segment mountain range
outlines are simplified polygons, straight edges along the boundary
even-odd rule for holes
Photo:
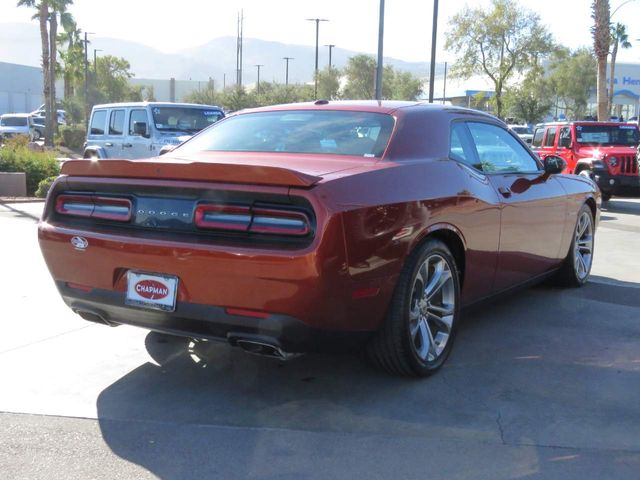
[[[136,78],[155,79],[197,80],[202,82],[212,77],[218,86],[226,77],[226,84],[234,84],[236,75],[236,37],[226,36],[213,39],[206,44],[174,53],[164,53],[152,47],[134,41],[94,36],[89,46],[89,58],[93,58],[93,49],[99,49],[98,56],[107,54],[125,58],[130,64]],[[310,81],[313,77],[315,46],[294,45],[246,37],[243,44],[243,84],[254,83],[257,78],[257,64],[261,64],[260,77],[262,81],[277,81],[283,83],[285,79],[285,57],[293,57],[289,64],[289,81],[293,83]],[[40,39],[38,26],[34,23],[0,23],[0,61],[35,66],[40,66]],[[429,62],[407,62],[396,58],[384,57],[384,63],[392,66],[398,70],[407,71],[420,77],[428,77]],[[333,48],[332,63],[339,68],[345,66],[349,58],[362,52]],[[328,49],[323,46],[320,52],[320,67],[324,68],[328,62]],[[444,70],[444,64],[437,64],[436,75],[440,76]]]

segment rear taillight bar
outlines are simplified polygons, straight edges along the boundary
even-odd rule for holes
[[[196,207],[195,214],[195,223],[198,228],[207,229],[250,232],[264,234],[299,236],[307,236],[311,231],[311,224],[306,213],[295,210],[268,208],[253,208],[246,206],[211,204],[204,204]]]
[[[59,214],[80,217],[110,220],[117,221],[126,222],[130,220],[132,215],[132,204],[131,200],[124,198],[116,198],[91,195],[73,195],[61,194],[56,199],[55,211]]]

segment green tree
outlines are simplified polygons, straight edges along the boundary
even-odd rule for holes
[[[349,99],[371,99],[375,98],[375,85],[376,61],[372,56],[362,54],[350,57],[347,64],[344,69],[344,73],[346,77],[346,83],[342,97]]]
[[[612,114],[614,87],[615,69],[617,54],[619,48],[628,49],[632,47],[632,45],[628,40],[628,36],[625,25],[618,23],[611,27],[611,42],[613,46],[611,50],[609,91],[608,94],[608,111]]]
[[[594,41],[594,51],[597,61],[597,90],[598,120],[605,121],[608,119],[608,100],[606,82],[606,68],[611,40],[610,23],[610,9],[609,0],[594,0],[591,7],[594,24],[592,28],[592,33]]]
[[[502,97],[510,79],[517,73],[525,72],[553,50],[552,36],[541,23],[538,15],[525,9],[514,0],[493,0],[490,8],[486,10],[481,7],[474,8],[466,7],[451,19],[445,47],[448,51],[455,52],[459,57],[451,69],[452,78],[468,79],[476,74],[488,76],[494,86],[496,114],[502,117],[503,109]]]
[[[423,91],[422,81],[417,77],[408,72],[399,72],[391,70],[393,76],[390,80],[390,99],[399,100],[407,100],[414,101],[422,95]],[[386,70],[383,73],[383,93],[385,84],[387,83],[389,75]],[[385,78],[384,74],[388,74]]]
[[[548,98],[555,100],[555,111],[564,110],[568,118],[581,119],[587,114],[588,103],[597,82],[596,74],[597,68],[597,62],[593,52],[587,48],[582,48],[570,53],[567,49],[559,49],[554,55],[550,63],[546,80],[548,88]]]
[[[93,104],[142,100],[142,86],[131,86],[128,80],[134,76],[130,71],[130,64],[126,59],[109,55],[105,55],[97,58],[95,67],[96,75],[95,81],[92,82],[90,94]]]
[[[327,66],[326,68],[318,72],[318,98],[322,99],[335,100],[339,98],[340,83],[341,73],[339,69]]]
[[[524,79],[520,84],[508,89],[505,95],[505,104],[510,115],[515,117],[529,124],[538,123],[549,113],[553,105],[549,97],[549,83],[544,77],[544,70],[541,68],[535,68],[528,72]]]

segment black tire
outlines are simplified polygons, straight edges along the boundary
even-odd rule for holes
[[[593,252],[595,244],[595,232],[593,216],[590,206],[584,204],[581,208],[578,214],[571,241],[571,246],[561,268],[555,276],[556,283],[562,286],[573,287],[580,287],[587,283],[591,271]],[[590,223],[591,235],[591,258],[585,275],[581,274],[577,265],[576,252],[577,243],[576,238],[581,219],[584,215]]]
[[[368,355],[373,364],[393,375],[412,376],[427,376],[433,374],[443,365],[453,346],[460,314],[460,277],[454,257],[444,243],[436,239],[428,239],[409,256],[400,275],[383,325],[366,346]],[[432,359],[421,357],[416,341],[417,336],[411,332],[411,312],[412,305],[419,309],[414,289],[419,283],[418,275],[424,265],[433,259],[446,262],[452,283],[447,280],[447,285],[439,290],[447,289],[447,299],[453,298],[452,315],[447,315],[451,324],[445,344],[440,353]],[[426,322],[430,338],[433,338],[432,326]],[[440,336],[442,332],[438,331],[435,336]],[[427,315],[425,319],[434,317]]]
[[[601,193],[602,197],[601,197],[603,202],[609,202],[612,196],[610,193]]]
[[[40,132],[38,130],[34,130],[33,135],[33,141],[37,141],[40,140],[41,136]]]

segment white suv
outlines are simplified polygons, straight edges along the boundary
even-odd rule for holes
[[[29,114],[5,114],[0,116],[0,140],[2,140],[20,135],[24,135],[28,137],[31,142],[34,138],[34,132],[32,120]]]

